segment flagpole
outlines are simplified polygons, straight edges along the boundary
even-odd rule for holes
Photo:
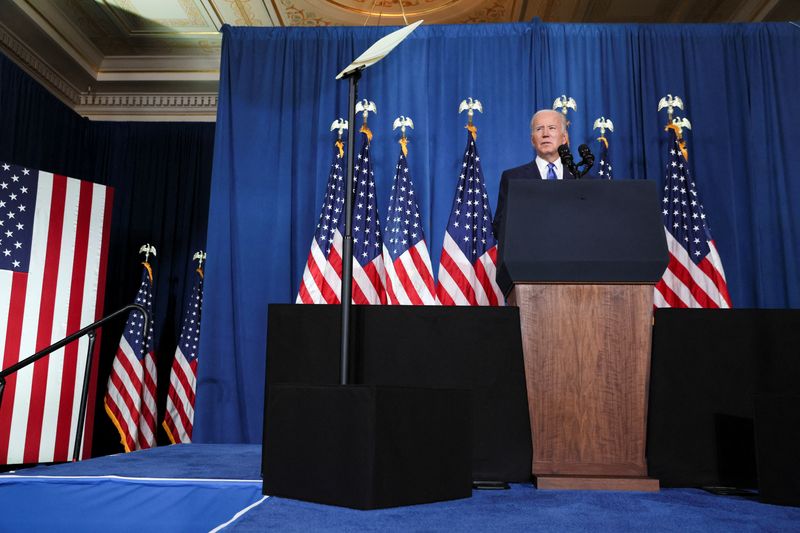
[[[349,352],[350,330],[350,318],[352,303],[352,275],[353,259],[352,252],[353,248],[352,225],[353,195],[354,178],[353,174],[355,134],[355,109],[357,98],[358,83],[363,67],[354,70],[345,76],[349,81],[348,135],[347,168],[345,183],[345,231],[343,239],[342,258],[342,280],[340,297],[341,301],[340,385],[347,385],[349,381]]]

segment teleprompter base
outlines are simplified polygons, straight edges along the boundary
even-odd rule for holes
[[[536,475],[533,482],[539,490],[596,490],[654,492],[659,492],[659,480],[643,477],[625,477],[591,476],[549,475]]]
[[[411,388],[357,385],[329,386],[272,384],[269,389],[265,412],[265,426],[262,462],[264,494],[365,510],[433,502],[471,497],[472,485],[472,429],[470,392],[466,390]]]

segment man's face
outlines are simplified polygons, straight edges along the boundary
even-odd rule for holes
[[[541,113],[534,119],[531,141],[537,155],[551,162],[558,159],[558,147],[566,142],[566,136],[563,130],[563,123],[562,119],[557,111]]]

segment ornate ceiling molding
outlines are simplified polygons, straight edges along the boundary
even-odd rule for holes
[[[91,94],[81,95],[79,103],[74,107],[75,111],[82,115],[95,120],[122,120],[126,121],[143,120],[152,120],[152,117],[158,117],[158,120],[187,121],[211,121],[215,120],[218,97],[217,93],[201,94],[186,94],[165,93],[161,94]]]
[[[80,92],[73,86],[56,70],[52,68],[26,45],[15,36],[11,31],[0,22],[0,46],[6,54],[28,73],[68,105],[72,106],[79,100]]]

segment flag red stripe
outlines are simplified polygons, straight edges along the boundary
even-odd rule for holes
[[[138,406],[141,402],[139,380],[125,355],[120,353],[119,349],[115,360],[121,364],[126,375],[132,383],[132,387],[136,394],[133,398],[129,393],[120,375],[113,370],[109,378],[118,392],[121,400],[131,420],[134,427],[138,427],[140,416]],[[107,405],[114,413],[116,418],[119,423],[119,428],[123,441],[127,442],[130,450],[136,449],[133,435],[131,433],[123,415],[123,405],[118,405],[114,398],[107,396],[108,401]]]
[[[498,245],[495,245],[484,253],[488,256],[495,267],[495,272],[494,277],[487,272],[487,276],[490,281],[490,290],[493,298],[496,303],[491,305],[505,305],[505,299],[502,295],[502,291],[499,287],[496,280],[496,269],[497,263]]]
[[[440,264],[441,264],[440,268],[445,268],[470,305],[477,305],[477,300],[473,288],[468,280],[464,275],[452,257],[443,249]]]
[[[144,391],[142,391],[142,412],[139,421],[139,447],[143,449],[149,448],[155,444],[155,442],[150,442],[150,437],[146,435],[142,430],[142,426],[147,427],[155,440],[156,426],[156,414],[148,406],[145,399],[148,395],[144,392],[149,392],[153,399],[156,400],[156,384],[153,376],[147,368],[146,359],[152,355],[148,353],[142,361],[144,368]]]
[[[337,248],[332,245],[327,262],[333,270],[333,271],[341,280],[342,272],[342,268],[341,257]],[[331,289],[331,295],[333,299],[326,298],[326,302],[337,304],[341,302],[341,293],[337,294]]]
[[[386,286],[387,300],[389,304],[394,305],[399,305],[399,301],[394,291],[394,288],[392,282],[392,277],[387,272],[386,281]]]
[[[107,395],[106,398],[106,407],[111,412],[118,423],[118,429],[120,433],[121,440],[125,446],[127,451],[131,451],[136,449],[135,442],[125,418],[122,413],[125,412],[130,416],[133,427],[138,427],[139,421],[139,413],[136,405],[140,403],[139,395],[135,398],[130,396],[120,376],[113,369],[109,379],[119,393],[119,398],[124,406],[124,411],[122,406],[117,403],[117,399]],[[119,361],[123,360],[124,356],[118,357]],[[130,373],[126,368],[126,374],[130,375]]]
[[[195,385],[188,388],[186,392],[187,397],[191,404],[192,408],[194,408],[196,393],[195,386],[196,388],[197,375],[197,371],[198,359],[196,359],[189,364]]]
[[[324,272],[320,270],[319,265],[313,259],[312,255],[309,253],[309,269],[316,284],[321,293],[323,301],[329,303],[335,303],[338,301],[338,297],[327,281],[324,276]]]
[[[77,222],[70,289],[69,308],[66,331],[69,335],[81,328],[81,317],[83,310],[83,295],[85,282],[91,212],[93,184],[81,180]],[[76,389],[76,380],[79,342],[73,342],[66,346],[64,350],[60,397],[58,410],[56,435],[53,461],[64,461],[68,459],[70,443],[70,433],[72,425],[72,411],[75,398],[80,398],[81,386]]]
[[[400,258],[399,258],[393,262],[393,263],[396,274],[404,289],[407,296],[413,305],[422,305],[423,303],[421,299],[417,293],[412,281]],[[387,284],[388,280],[389,276],[387,276]],[[412,247],[409,251],[413,249]]]
[[[142,387],[140,378],[138,376],[137,369],[132,365],[140,366],[141,363],[137,361],[132,363],[120,348],[118,348],[115,360],[121,367],[130,384],[130,388],[134,390],[135,396],[131,396],[126,387],[121,375],[113,368],[110,378],[113,382],[125,404],[130,410],[131,418],[138,420],[139,412],[138,405],[142,402],[141,397],[141,393]]]
[[[306,304],[314,304],[313,300],[309,294],[304,282],[301,280],[298,292],[298,296],[301,303]]]
[[[498,304],[497,296],[493,287],[493,281],[487,273],[483,264],[479,258],[474,264],[473,266],[475,270],[478,281],[481,285],[486,295],[491,306],[497,306]]]
[[[103,316],[108,252],[114,189],[105,186],[105,204],[103,212],[103,229],[96,300],[95,311],[95,321]],[[88,393],[84,431],[83,458],[91,457],[91,447],[92,441],[98,370],[102,337],[102,329],[96,331],[95,346],[90,374],[90,384]]]
[[[180,396],[175,388],[170,387],[168,395],[173,407],[179,418],[183,427],[186,431],[188,437],[190,438],[192,423],[186,411],[186,407]],[[179,442],[183,442],[184,440],[172,416],[174,414],[168,412],[167,416],[165,419],[170,426],[173,437]],[[184,387],[184,392],[186,393],[190,391]],[[182,369],[179,373],[183,374]]]
[[[312,254],[310,252],[308,267],[314,281],[324,301],[328,301],[335,293],[325,279],[324,274],[320,267],[314,259]]]
[[[379,255],[367,264],[364,270],[379,298],[379,304],[386,304],[386,297],[385,290],[383,286],[383,281],[376,266],[376,261],[382,261],[382,256]],[[374,303],[373,301],[368,303]]]
[[[666,282],[662,279],[656,286],[656,290],[658,290],[662,295],[664,299],[669,305],[670,307],[677,308],[687,308],[687,304],[682,301],[672,289],[668,286]]]
[[[53,175],[49,223],[37,330],[36,351],[46,348],[53,342],[52,335],[61,248],[61,241],[64,219],[64,208],[66,197],[66,176]],[[46,357],[33,363],[33,373],[23,460],[26,463],[38,462],[50,358]]]
[[[131,436],[126,429],[127,427],[124,418],[120,409],[112,399],[106,396],[105,401],[105,405],[106,411],[115,423],[115,426],[119,427],[120,442],[123,446],[126,452],[135,450],[136,448]]]
[[[670,260],[668,265],[668,269],[687,287],[692,295],[701,307],[706,308],[717,308],[718,306],[695,281],[688,269],[681,263],[678,260],[674,255],[670,254]]]
[[[176,414],[180,420],[181,424],[186,431],[188,436],[190,436],[192,424],[186,412],[184,403],[182,402],[178,393],[174,388],[170,388],[168,395],[170,401],[171,401],[174,412],[170,412],[165,419],[165,421],[168,425],[171,433],[176,442],[184,442],[183,436],[176,423],[173,415]]]
[[[20,361],[20,349],[22,326],[26,296],[28,273],[13,273],[10,295],[8,323],[4,351],[4,367],[7,368]],[[0,462],[7,463],[9,445],[11,436],[10,430],[16,386],[17,373],[7,376],[4,394],[4,400],[0,406]]]
[[[440,284],[437,289],[437,296],[439,301],[441,305],[448,306],[452,306],[456,305],[455,302]]]
[[[435,286],[430,267],[421,256],[415,245],[408,250],[418,273],[420,277],[432,296],[435,296]]]
[[[366,305],[370,304],[369,300],[360,287],[357,283],[353,282],[351,286],[352,294],[352,299],[353,303],[361,305]]]
[[[717,290],[719,291],[720,295],[730,308],[732,305],[725,280],[707,255],[698,265],[698,268],[706,274],[713,283]]]
[[[141,366],[139,361],[132,363],[128,356],[118,348],[115,358],[115,362],[121,366],[133,390],[136,391],[136,397],[138,398],[142,389],[141,381],[138,375],[138,369],[132,365]],[[124,396],[131,397],[122,380],[122,376],[116,371],[112,369],[112,376],[119,392]],[[134,412],[138,412],[138,408],[134,408]],[[131,407],[136,407],[135,404]]]
[[[335,273],[341,278],[342,274],[342,263],[341,256],[338,250],[333,246],[330,253],[328,257],[328,263],[332,266]]]
[[[143,391],[142,412],[141,414],[147,428],[149,428],[152,435],[153,443],[145,439],[151,438],[147,436],[141,430],[141,425],[140,423],[139,440],[142,449],[155,445],[156,423],[157,413],[151,410],[144,399],[148,396]],[[152,359],[152,366],[155,367],[155,358],[153,352],[148,352],[142,362],[144,369],[144,383],[145,389],[155,401],[157,397],[156,381],[157,377],[151,373],[147,359]]]
[[[173,375],[177,378],[189,401],[193,406],[194,400],[194,391],[192,386],[190,383],[189,378],[184,371],[184,367],[176,360],[174,359],[172,369]],[[182,357],[184,361],[186,361],[185,356],[177,356],[175,357]],[[191,366],[192,365],[187,362],[187,365]],[[173,389],[171,385],[169,389]]]

